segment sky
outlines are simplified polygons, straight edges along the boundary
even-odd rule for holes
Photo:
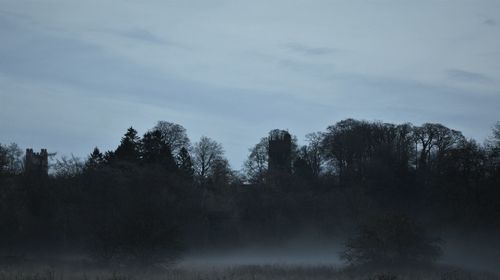
[[[162,0],[0,0],[0,143],[17,142],[21,147],[46,148],[61,155],[74,155],[84,158],[96,145],[103,150],[115,149],[127,128],[133,126],[141,135],[162,119],[183,125],[194,143],[204,134],[221,143],[233,168],[240,169],[250,148],[274,128],[287,129],[302,142],[307,133],[325,130],[327,126],[347,118],[397,123],[410,122],[417,125],[427,122],[441,123],[481,142],[490,134],[492,125],[500,118],[500,1],[496,0],[271,0],[180,0],[176,1]]]

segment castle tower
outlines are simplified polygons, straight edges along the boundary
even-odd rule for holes
[[[288,131],[275,129],[269,133],[268,164],[268,169],[271,174],[278,173],[284,173],[291,174],[291,159],[292,145],[291,136]]]
[[[33,149],[26,149],[25,160],[25,174],[38,174],[47,175],[48,173],[48,153],[46,149],[41,149],[41,153],[37,153],[33,152]]]

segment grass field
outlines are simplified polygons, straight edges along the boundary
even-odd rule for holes
[[[0,280],[58,280],[62,279],[103,280],[163,279],[182,280],[257,280],[286,279],[321,280],[326,279],[353,280],[411,280],[415,279],[442,280],[491,280],[500,278],[491,273],[467,271],[451,267],[440,266],[442,267],[411,269],[378,269],[340,268],[324,265],[317,266],[311,265],[245,265],[222,267],[174,267],[166,269],[162,268],[138,269],[117,268],[113,269],[73,267],[65,266],[58,267],[54,266],[33,265],[29,266],[13,266],[0,268]]]

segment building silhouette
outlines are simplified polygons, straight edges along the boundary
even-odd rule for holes
[[[38,174],[47,175],[48,173],[48,153],[46,149],[41,149],[40,153],[33,152],[33,149],[26,149],[25,160],[25,174]]]
[[[270,132],[269,135],[268,141],[269,146],[268,151],[268,169],[270,174],[291,174],[292,168],[292,140],[291,136],[288,131],[276,129]]]

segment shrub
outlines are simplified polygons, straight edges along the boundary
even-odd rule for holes
[[[441,254],[440,240],[430,237],[425,229],[421,226],[407,217],[397,215],[383,217],[361,227],[357,235],[347,241],[345,250],[341,253],[341,257],[347,261],[347,263],[355,265],[362,264],[389,265],[420,264],[431,263],[437,259]]]

